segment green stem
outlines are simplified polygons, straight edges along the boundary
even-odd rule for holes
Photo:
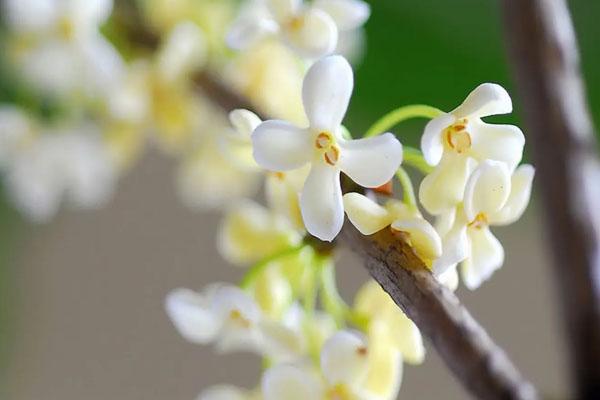
[[[437,108],[425,105],[409,105],[407,106],[403,106],[396,109],[383,116],[372,125],[364,136],[364,138],[372,137],[382,133],[386,132],[399,123],[412,118],[425,118],[432,119],[444,113]]]
[[[432,172],[433,168],[426,162],[420,150],[407,146],[403,146],[403,163],[417,169],[426,175]]]
[[[339,327],[343,326],[346,319],[350,312],[350,307],[345,302],[339,293],[336,282],[335,275],[335,266],[330,257],[323,261],[320,273],[321,285],[321,291],[323,307],[335,320]]]
[[[249,268],[247,272],[242,279],[239,285],[244,290],[250,289],[256,280],[265,269],[273,262],[282,258],[300,253],[307,245],[303,243],[297,246],[288,248],[283,250],[265,258],[255,264]]]
[[[396,173],[396,176],[400,183],[403,191],[403,200],[406,205],[413,211],[418,210],[416,198],[412,182],[408,174],[404,168],[400,167]]]

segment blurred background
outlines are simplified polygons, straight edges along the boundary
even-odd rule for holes
[[[217,356],[211,348],[189,345],[175,332],[163,310],[163,299],[170,289],[181,286],[199,288],[215,280],[236,281],[243,273],[220,259],[215,247],[215,230],[219,221],[218,213],[190,211],[174,193],[174,160],[150,148],[118,184],[116,194],[107,206],[97,211],[65,211],[46,224],[32,224],[23,219],[2,196],[0,203],[0,398],[14,400],[113,400],[193,399],[202,388],[215,383],[233,383],[250,387],[258,378],[257,358],[243,355]],[[376,118],[402,104],[423,102],[446,110],[455,107],[479,82],[499,82],[513,94],[515,114],[496,119],[520,124],[520,110],[504,51],[498,1],[471,0],[424,0],[418,1],[373,0],[371,18],[366,26],[366,53],[356,72],[356,88],[346,123],[354,133],[365,130]],[[461,287],[457,295],[521,369],[549,398],[569,398],[565,356],[552,277],[544,245],[545,233],[536,195],[522,220],[508,228],[495,229],[506,248],[507,257],[504,268],[474,294]],[[600,122],[600,1],[574,0],[570,2],[578,34],[591,107],[596,123]],[[400,399],[464,399],[465,394],[430,347],[424,366],[406,366]],[[349,299],[367,276],[355,258],[342,252],[338,268],[341,290]],[[415,146],[424,122],[403,124],[401,141]],[[15,92],[5,67],[0,78],[0,102],[11,102]]]

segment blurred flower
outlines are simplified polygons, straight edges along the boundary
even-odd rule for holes
[[[508,225],[518,220],[525,210],[530,198],[534,169],[529,165],[521,165],[512,175],[506,164],[496,161],[486,160],[473,172],[466,185],[463,205],[451,212],[445,225],[445,232],[440,232],[443,237],[443,254],[433,265],[434,271],[439,274],[461,262],[461,275],[466,286],[470,289],[476,289],[502,265],[504,260],[504,251],[502,245],[488,228],[493,225]]]
[[[262,398],[259,393],[254,392],[243,389],[230,385],[215,385],[217,386],[210,387],[206,389],[198,396],[196,400],[259,400]]]
[[[331,241],[339,232],[344,222],[342,196],[339,179],[341,170],[358,183],[366,187],[377,187],[390,180],[402,161],[402,146],[392,134],[386,134],[372,138],[350,141],[342,137],[341,123],[349,103],[353,85],[352,69],[345,59],[339,56],[330,56],[315,63],[308,72],[304,80],[303,93],[304,107],[310,123],[308,128],[299,128],[285,121],[271,120],[262,123],[253,133],[254,156],[259,165],[272,172],[295,170],[310,162],[311,170],[302,190],[300,202],[304,222],[308,231],[322,240]]]
[[[429,213],[437,215],[453,208],[462,201],[465,184],[477,161],[488,159],[505,162],[512,172],[522,158],[524,135],[518,127],[510,125],[498,125],[485,123],[480,119],[487,116],[510,113],[512,109],[512,103],[508,94],[500,85],[485,83],[474,89],[460,106],[450,113],[442,115],[428,122],[421,140],[422,151],[427,163],[436,167],[434,171],[423,179],[419,193],[420,201]]]

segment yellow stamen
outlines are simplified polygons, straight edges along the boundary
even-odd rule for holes
[[[467,130],[468,119],[461,119],[446,129],[444,135],[447,146],[452,149],[458,153],[463,153],[471,148],[472,142],[471,136]]]
[[[345,385],[341,384],[338,384],[328,389],[325,396],[327,400],[350,400],[351,398],[351,394]]]
[[[324,153],[324,159],[326,163],[333,166],[338,162],[340,154],[339,148],[334,145],[329,148],[329,150]]]
[[[488,226],[489,222],[487,216],[483,213],[479,213],[475,218],[475,219],[468,224],[468,226],[477,229],[481,229],[487,226]]]
[[[251,325],[251,321],[244,317],[240,311],[236,309],[234,309],[230,311],[229,315],[229,319],[245,328],[249,328]]]

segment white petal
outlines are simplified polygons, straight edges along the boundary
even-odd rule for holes
[[[16,157],[18,152],[23,149],[28,136],[32,133],[33,125],[28,116],[21,109],[11,106],[0,106],[0,168],[7,166]]]
[[[453,227],[442,239],[442,254],[438,259],[433,262],[432,269],[437,277],[443,274],[450,268],[451,268],[469,256],[471,251],[469,238],[467,232],[466,220],[461,211],[457,217]]]
[[[461,263],[461,275],[466,287],[472,290],[476,289],[485,281],[490,278],[493,273],[502,266],[504,259],[504,250],[501,244],[488,228],[478,229],[469,229],[469,238],[471,242],[471,255]]]
[[[247,400],[249,396],[243,390],[231,385],[217,385],[206,389],[202,391],[196,400]]]
[[[340,183],[340,170],[324,163],[314,163],[305,184],[300,197],[300,203],[301,211],[304,223],[308,232],[322,240],[327,241],[332,241],[342,228],[344,217],[344,213],[342,195]]]
[[[467,220],[472,221],[481,213],[485,214],[486,218],[498,212],[505,204],[511,192],[511,178],[510,173],[505,163],[489,160],[485,160],[474,170],[465,187],[464,198],[464,208]]]
[[[226,42],[229,47],[236,50],[243,50],[247,49],[265,37],[278,31],[279,28],[276,22],[270,19],[248,17],[244,17],[235,21],[230,28],[226,36]]]
[[[462,155],[453,153],[446,153],[433,172],[425,177],[421,183],[419,190],[419,199],[424,207],[430,214],[437,215],[448,211],[452,209],[463,200],[464,190],[467,180],[474,166],[474,160]]]
[[[381,230],[390,224],[393,218],[386,209],[367,197],[358,193],[348,193],[343,196],[344,208],[347,215],[352,224],[364,235],[371,235]]]
[[[373,343],[370,347],[371,353],[369,359],[369,370],[365,381],[360,389],[361,394],[358,398],[368,400],[396,399],[401,385],[403,370],[403,354],[398,350],[394,348],[390,348],[384,343]]]
[[[270,120],[262,123],[258,126],[252,135],[253,149],[254,158],[259,165],[264,168],[271,171],[286,171],[299,168],[308,162],[313,153],[313,149],[309,134],[306,129],[302,129],[284,121],[274,120]]]
[[[368,370],[368,361],[369,351],[365,340],[355,332],[346,330],[338,332],[326,341],[321,351],[321,366],[322,372],[329,384],[333,386],[337,384],[345,384],[351,386],[356,385],[364,379]]]
[[[510,97],[504,88],[497,84],[489,83],[485,83],[480,85],[471,92],[460,106],[453,110],[452,114],[459,118],[465,118],[473,117],[477,118],[494,115],[505,114],[512,112],[512,102]]]
[[[196,343],[205,344],[214,340],[221,327],[219,319],[213,314],[209,307],[209,299],[207,293],[198,293],[187,289],[182,288],[174,290],[167,295],[165,302],[165,306],[167,313],[180,334],[187,340]]]
[[[363,25],[368,19],[371,12],[369,4],[361,0],[317,0],[313,3],[315,8],[316,7],[324,11],[332,17],[340,31],[353,30]]]
[[[125,75],[125,63],[118,52],[111,43],[100,34],[96,34],[88,38],[85,42],[80,44],[79,47],[82,54],[82,60],[84,69],[81,84],[85,87],[93,94],[109,94],[122,82]]]
[[[331,53],[335,50],[338,38],[338,31],[334,21],[328,14],[318,9],[310,8],[301,15],[296,17],[294,21],[283,26],[282,31],[286,43],[296,51],[305,57],[315,59]]]
[[[500,211],[490,216],[490,224],[497,225],[508,225],[518,220],[524,212],[529,202],[531,195],[532,184],[535,173],[535,169],[530,165],[526,164],[517,168],[511,179],[511,192],[509,197],[505,204]]]
[[[262,121],[260,119],[256,114],[248,110],[242,109],[237,109],[229,112],[229,119],[231,124],[238,133],[244,136],[248,136],[250,138],[255,129],[260,125]]]
[[[438,164],[442,157],[444,150],[443,140],[442,136],[444,130],[455,122],[456,118],[450,114],[443,114],[433,119],[427,123],[421,141],[421,149],[426,162],[430,165],[434,166]]]
[[[307,367],[288,364],[279,364],[266,371],[263,375],[261,384],[264,400],[322,400],[324,392],[322,383],[315,375],[312,371],[308,370]]]
[[[113,6],[113,0],[67,0],[65,3],[72,19],[77,22],[91,28],[98,28],[100,24],[107,20],[112,12]]]
[[[407,219],[400,219],[393,222],[391,226],[394,230],[403,232],[408,234],[410,244],[416,252],[416,254],[426,262],[431,261],[441,256],[442,252],[442,241],[439,235],[430,223],[421,218],[411,218]]]
[[[206,61],[208,51],[205,37],[203,33],[195,23],[191,22],[181,22],[172,29],[158,54],[158,67],[160,72],[165,79],[171,81],[184,76],[201,67]]]
[[[488,159],[505,162],[512,172],[517,166],[522,157],[525,140],[523,133],[518,127],[511,125],[507,125],[487,124],[480,121],[475,121],[469,124],[469,128],[472,129],[472,155],[480,161]]]
[[[303,83],[302,94],[304,107],[312,129],[319,131],[328,131],[335,134],[340,126],[348,107],[353,88],[353,72],[348,62],[342,56],[329,56],[318,61],[309,69]]]
[[[266,0],[266,3],[270,10],[277,20],[283,22],[288,19],[293,17],[299,12],[302,5],[302,0]]]
[[[49,29],[58,17],[59,10],[55,3],[55,0],[4,0],[1,6],[4,14],[3,17],[10,25],[11,29],[19,31],[42,32]]]
[[[303,356],[306,349],[306,339],[302,330],[295,330],[288,327],[279,322],[264,319],[260,324],[260,328],[262,333],[263,341],[262,347],[265,355],[277,363],[291,361]]]
[[[381,135],[370,138],[346,141],[344,140],[339,140],[339,144],[341,148],[341,154],[339,163],[340,169],[359,185],[370,188],[381,186],[393,178],[402,161],[403,153],[402,146],[398,140],[390,133]]]
[[[452,291],[456,291],[458,287],[459,281],[458,271],[457,270],[456,265],[449,268],[443,273],[437,276],[438,281]]]

